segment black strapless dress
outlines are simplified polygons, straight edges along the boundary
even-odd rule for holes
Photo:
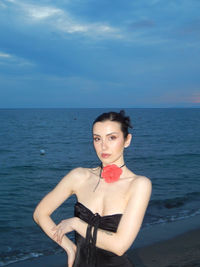
[[[104,216],[100,216],[98,213],[94,213],[78,201],[75,205],[74,214],[75,216],[88,223],[86,238],[84,238],[75,231],[75,240],[77,247],[77,251],[73,267],[135,267],[129,260],[126,254],[119,256],[109,251],[96,247],[96,243],[97,233],[98,228],[109,231],[116,232],[119,223],[121,218],[122,214],[116,214]],[[94,225],[94,231],[92,237],[91,230]]]

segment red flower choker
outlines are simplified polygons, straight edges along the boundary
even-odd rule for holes
[[[104,178],[105,182],[110,183],[114,182],[118,180],[119,180],[121,173],[122,175],[122,170],[121,168],[126,165],[124,164],[120,167],[119,167],[114,164],[110,165],[108,165],[102,168],[101,166],[101,169],[100,178]]]
[[[113,164],[109,165],[108,165],[102,168],[102,166],[101,164],[100,178],[102,178],[106,181],[104,182],[111,183],[115,182],[119,180],[121,173],[122,175],[122,170],[121,168],[126,165],[124,163],[122,166],[118,167],[117,165]],[[99,179],[98,183],[95,188],[93,192],[95,191],[100,181],[100,179]]]

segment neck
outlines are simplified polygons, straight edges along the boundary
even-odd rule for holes
[[[120,168],[124,167],[125,165],[124,161],[123,163],[119,164],[112,163],[108,164],[103,164],[101,163],[100,167],[101,165],[101,168],[107,167],[105,166],[115,165]]]
[[[101,166],[104,167],[108,166],[106,165],[110,165],[114,164],[119,167],[125,164],[124,158],[123,154],[118,157],[120,158],[118,158],[114,161],[109,163],[105,163],[101,162]]]

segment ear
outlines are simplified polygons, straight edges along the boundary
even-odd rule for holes
[[[132,139],[132,135],[130,134],[129,133],[125,141],[124,146],[126,149],[130,144]]]

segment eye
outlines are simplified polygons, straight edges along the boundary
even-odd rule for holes
[[[117,137],[113,135],[108,138],[111,140],[115,140]]]
[[[101,139],[98,137],[93,137],[93,139],[96,143],[97,142]]]

